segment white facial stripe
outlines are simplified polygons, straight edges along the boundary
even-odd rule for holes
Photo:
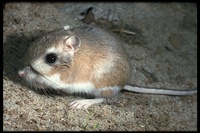
[[[86,93],[90,92],[95,89],[94,85],[93,84],[89,82],[81,83],[72,83],[68,84],[62,81],[60,78],[59,74],[55,74],[53,75],[42,79],[46,80],[46,84],[47,84],[53,88],[56,89],[60,89],[67,90],[65,91],[69,93],[78,92],[86,92]]]
[[[56,46],[58,47],[53,47],[49,48],[46,50],[46,54],[50,53],[61,54],[63,53],[63,45],[62,44],[60,45]],[[61,43],[62,43],[62,42],[61,41]]]
[[[51,71],[52,67],[45,63],[44,60],[45,59],[40,58],[39,59],[32,63],[31,65],[34,69],[40,73],[42,72],[43,73],[49,73],[47,72]]]
[[[55,53],[56,52],[56,48],[54,47],[50,47],[52,48],[47,49],[46,53]]]
[[[50,47],[52,48],[48,48],[46,51],[46,55],[48,53],[62,53],[62,47]]]

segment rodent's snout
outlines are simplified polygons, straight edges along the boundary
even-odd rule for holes
[[[28,66],[18,71],[18,75],[22,78],[23,78],[27,75],[27,71],[30,70],[30,66]]]

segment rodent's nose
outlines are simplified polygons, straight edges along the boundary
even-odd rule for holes
[[[25,76],[25,71],[24,70],[20,70],[19,69],[18,74],[21,78],[24,78]]]
[[[18,71],[18,75],[22,78],[23,78],[27,75],[27,71],[30,70],[30,66],[28,66]]]

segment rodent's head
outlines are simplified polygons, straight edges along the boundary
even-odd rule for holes
[[[68,33],[70,33],[70,32],[63,29],[61,29],[61,30],[53,32],[50,33],[34,42],[28,49],[25,55],[25,57],[24,61],[25,67],[21,70],[18,72],[19,76],[25,79],[30,86],[36,88],[40,89],[47,88],[57,88],[60,86],[56,83],[55,79],[51,78],[51,75],[56,73],[56,70],[62,70],[66,71],[70,66],[73,61],[73,57],[75,52],[77,51],[81,44],[80,38],[74,35]]]

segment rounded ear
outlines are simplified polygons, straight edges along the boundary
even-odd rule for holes
[[[73,53],[79,50],[77,49],[79,48],[81,44],[81,39],[80,41],[79,37],[75,36],[69,36],[64,40],[63,45],[63,47],[64,51],[68,52]]]

